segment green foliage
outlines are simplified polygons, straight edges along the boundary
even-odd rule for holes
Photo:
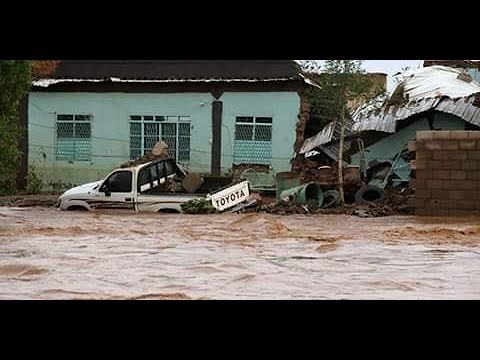
[[[342,109],[344,109],[348,102],[366,100],[380,94],[385,89],[375,89],[373,81],[365,72],[361,66],[363,61],[355,60],[326,60],[323,69],[319,67],[315,68],[315,63],[310,63],[302,67],[307,70],[306,75],[320,85],[321,89],[314,87],[309,87],[306,91],[306,95],[308,100],[311,105],[311,121],[316,128],[320,129],[328,123],[341,117]]]
[[[31,84],[31,69],[29,61],[3,60],[0,63],[0,194],[10,194],[14,192],[16,188],[16,180],[19,158],[21,154],[18,148],[18,144],[21,136],[21,129],[18,123],[18,110],[20,102],[28,90]]]
[[[205,214],[214,213],[217,211],[216,210],[213,206],[210,201],[204,198],[199,198],[197,199],[193,199],[189,201],[182,204],[181,203],[181,207],[183,212],[189,214]]]
[[[32,163],[32,165],[30,165],[28,173],[26,177],[27,183],[27,193],[32,195],[37,194],[41,191],[43,186],[43,182],[41,178],[37,172],[35,167]]]

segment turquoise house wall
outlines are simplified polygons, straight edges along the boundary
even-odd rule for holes
[[[370,161],[377,160],[386,160],[393,159],[396,154],[410,141],[415,140],[417,131],[430,130],[430,127],[426,118],[422,118],[418,120],[393,134],[382,139],[368,147],[365,148],[365,157],[367,165]],[[434,116],[433,125],[435,129],[448,130],[464,130],[465,122],[460,118],[450,114],[442,113],[436,113]],[[359,152],[351,156],[351,162],[355,165],[360,165],[360,157]]]
[[[238,116],[272,117],[272,156],[271,167],[275,173],[290,170],[290,161],[294,155],[294,151],[293,147],[296,139],[296,127],[300,106],[300,98],[297,92],[262,92],[252,93],[224,93],[220,99],[223,103],[222,155],[221,162],[223,171],[227,171],[232,166],[233,156],[233,148],[235,133],[235,123],[237,115]]]
[[[177,93],[173,94],[157,93],[98,93],[32,92],[29,96],[28,125],[29,139],[29,164],[34,164],[37,170],[49,187],[57,185],[70,186],[100,179],[120,164],[128,160],[130,151],[129,115],[166,115],[191,117],[191,161],[186,165],[191,171],[210,172],[212,132],[211,123],[211,103],[214,99],[210,93]],[[220,99],[223,103],[222,158],[222,172],[230,171],[232,165],[235,124],[235,116],[273,116],[272,147],[272,166],[275,172],[290,170],[289,162],[293,152],[293,145],[295,141],[295,128],[300,105],[299,95],[295,92],[269,92],[249,93],[240,92],[236,93],[224,93]],[[56,134],[56,114],[92,114],[91,161],[58,161],[55,156]]]

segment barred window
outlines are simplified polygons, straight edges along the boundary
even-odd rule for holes
[[[272,133],[272,117],[237,117],[236,119],[235,140],[260,141],[271,141]]]
[[[157,141],[163,140],[168,146],[169,154],[179,162],[188,162],[190,159],[190,142],[191,118],[188,116],[174,116],[152,115],[132,115],[130,118],[130,154],[131,160],[149,153]]]
[[[62,160],[91,161],[91,125],[92,115],[57,114],[56,125],[56,160]]]
[[[237,164],[245,163],[250,164],[270,164],[271,160],[272,125],[273,121],[272,117],[238,116],[240,117],[236,117],[235,132],[234,155],[234,163]]]

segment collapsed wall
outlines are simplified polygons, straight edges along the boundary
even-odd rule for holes
[[[416,153],[416,157],[411,166],[415,171],[415,179],[413,183],[415,190],[415,206],[417,215],[440,216],[459,216],[473,214],[480,214],[480,131],[418,131],[416,141],[409,145]]]

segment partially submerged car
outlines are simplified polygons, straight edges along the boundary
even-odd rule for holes
[[[134,211],[160,212],[165,211],[182,212],[181,205],[195,198],[204,198],[211,201],[213,207],[220,211],[228,209],[247,200],[250,195],[249,181],[243,181],[235,184],[231,184],[211,192],[202,191],[202,182],[196,174],[188,172],[172,158],[165,158],[135,166],[115,169],[102,180],[78,186],[68,190],[59,197],[58,205],[60,210],[82,210],[109,209],[128,209]]]

